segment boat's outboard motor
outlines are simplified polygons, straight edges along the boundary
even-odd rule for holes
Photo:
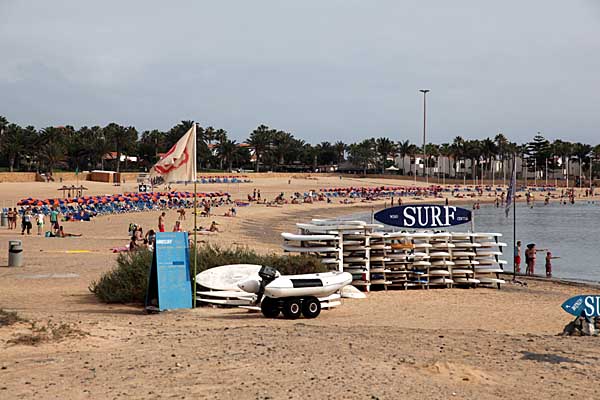
[[[258,274],[261,279],[259,292],[258,290],[257,295],[257,299],[256,303],[258,304],[262,299],[264,292],[265,287],[274,280],[280,275],[278,271],[274,268],[267,266],[262,266],[258,273]]]

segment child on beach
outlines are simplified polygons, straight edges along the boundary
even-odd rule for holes
[[[551,260],[553,259],[560,258],[558,257],[553,257],[551,252],[549,251],[547,251],[545,259],[545,263],[546,275],[547,278],[551,278],[552,276],[552,264]]]
[[[517,241],[516,245],[514,249],[514,265],[516,273],[521,273],[520,268],[521,258],[520,253],[521,255],[521,241]]]

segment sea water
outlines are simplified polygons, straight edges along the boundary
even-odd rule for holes
[[[561,205],[556,201],[547,205],[537,201],[532,207],[520,202],[517,206],[516,213],[517,221],[516,225],[517,237],[522,243],[521,260],[521,271],[525,272],[524,254],[527,244],[535,242],[537,249],[549,249],[554,257],[561,257],[552,261],[553,277],[577,281],[587,281],[600,282],[600,203],[580,200],[574,204]],[[504,269],[513,272],[513,220],[512,209],[507,219],[504,206],[482,205],[479,210],[473,210],[475,232],[497,232],[503,235],[499,240],[509,245],[502,249],[504,254],[501,258],[509,262]],[[537,275],[545,275],[545,251],[538,252],[535,273]],[[371,212],[349,215],[347,219],[359,219],[370,222]],[[449,230],[459,232],[471,230],[470,223],[449,228]],[[401,228],[386,226],[386,229],[401,230]]]

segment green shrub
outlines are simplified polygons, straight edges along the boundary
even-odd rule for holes
[[[152,252],[145,250],[128,253],[121,253],[117,259],[117,266],[112,270],[102,275],[99,280],[91,283],[89,289],[101,301],[107,303],[143,303],[145,299],[149,270],[152,260]],[[198,258],[197,273],[218,266],[232,264],[250,264],[267,265],[275,268],[282,274],[287,275],[323,272],[327,270],[317,257],[306,255],[281,255],[273,254],[261,255],[246,247],[223,248],[214,245],[206,244],[198,247]],[[193,275],[193,256],[190,256],[190,271]]]

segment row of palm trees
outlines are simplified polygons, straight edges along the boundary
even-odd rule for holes
[[[512,143],[502,134],[480,140],[469,140],[458,136],[450,143],[436,144],[430,143],[425,146],[425,158],[422,148],[406,140],[397,142],[385,137],[367,139],[351,144],[324,141],[314,146],[288,132],[261,125],[252,131],[245,142],[239,143],[229,137],[224,129],[197,126],[197,152],[199,169],[230,170],[237,168],[250,168],[275,171],[306,170],[345,168],[360,171],[364,174],[371,172],[385,172],[386,168],[396,164],[397,157],[410,159],[411,169],[405,170],[403,160],[399,164],[401,174],[417,175],[417,158],[426,164],[428,170],[442,171],[450,177],[472,177],[476,172],[489,177],[496,165],[505,166],[505,162],[515,154],[522,158],[526,169],[533,172],[537,167],[563,168],[569,160],[577,159],[582,169],[589,169],[594,158],[600,158],[600,145],[595,146],[558,140],[551,142],[538,133],[530,142],[522,144]],[[31,126],[22,127],[0,116],[0,166],[9,170],[42,171],[52,172],[56,168],[78,170],[109,167],[117,170],[149,168],[193,125],[194,121],[182,121],[167,131],[149,130],[140,133],[133,127],[111,123],[103,127],[98,126],[75,128],[71,126],[47,127],[39,130]],[[121,154],[137,157],[139,161],[133,166],[127,157],[121,162]],[[116,157],[105,157],[114,152]]]

